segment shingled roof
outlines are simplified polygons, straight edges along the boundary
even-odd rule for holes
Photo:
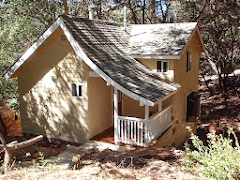
[[[116,87],[121,91],[136,100],[142,101],[145,104],[153,106],[158,101],[174,92],[181,87],[179,84],[163,79],[156,73],[152,71],[130,56],[129,52],[138,53],[136,48],[131,44],[138,39],[136,39],[137,36],[135,27],[139,26],[137,25],[130,26],[125,32],[122,26],[118,24],[81,18],[74,18],[67,16],[60,16],[56,22],[40,37],[38,41],[34,44],[15,63],[4,76],[5,78],[9,78],[28,58],[41,44],[47,38],[54,32],[56,28],[60,26],[63,30],[69,41],[76,53],[86,64],[100,75],[107,83]],[[163,52],[167,53],[167,48],[171,48],[171,44],[164,42],[161,53]],[[179,54],[181,49],[183,49],[184,45],[177,48],[177,44],[172,47],[174,50],[174,54]],[[136,46],[139,46],[139,51],[144,53],[145,51],[141,49],[141,43],[139,40]],[[156,44],[157,48],[153,51],[159,52],[156,49],[161,46]],[[155,34],[158,32],[152,30]],[[145,41],[144,46],[148,44]],[[192,30],[188,30],[189,34]],[[183,38],[187,41],[187,37]],[[158,40],[159,44],[162,41]],[[152,43],[151,46],[155,47]],[[154,27],[151,24],[150,27]],[[145,34],[144,37],[148,37]]]
[[[158,55],[167,56],[180,55],[192,34],[194,30],[197,26],[197,23],[193,22],[189,23],[170,23],[145,25],[145,24],[136,25],[132,25],[131,32],[131,36],[129,44],[129,54],[134,55]]]
[[[92,21],[87,19],[77,18],[70,18],[66,16],[62,16],[62,18],[67,27],[79,45],[86,54],[90,60],[108,76],[123,87],[132,92],[140,96],[153,102],[156,102],[162,98],[177,90],[181,86],[176,83],[165,80],[161,78],[158,74],[153,72],[147,68],[135,59],[130,57],[126,52],[126,48],[128,48],[128,44],[129,34],[124,31],[122,27],[116,24],[103,22],[99,21]]]

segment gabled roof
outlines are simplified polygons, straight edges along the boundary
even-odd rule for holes
[[[4,76],[7,79],[13,75],[17,70],[54,31],[60,26],[65,34],[68,40],[75,51],[78,57],[82,59],[86,64],[103,78],[110,85],[112,85],[127,95],[136,100],[140,100],[140,104],[144,104],[152,106],[158,101],[174,92],[181,87],[179,84],[162,79],[158,74],[153,72],[147,68],[128,54],[129,50],[129,38],[131,44],[131,37],[134,31],[135,25],[131,26],[128,31],[124,31],[122,26],[117,24],[80,18],[73,18],[66,16],[60,16],[55,22],[18,60],[14,64]],[[175,52],[181,52],[176,48]],[[181,47],[182,50],[185,47]]]
[[[197,27],[197,23],[193,22],[188,23],[174,23],[154,24],[149,25],[144,24],[142,25],[133,25],[131,31],[131,36],[129,46],[129,52],[131,55],[154,56],[179,56],[182,52],[194,31]]]
[[[122,27],[116,24],[109,23],[98,21],[92,21],[87,19],[77,18],[70,18],[66,16],[62,17],[64,23],[67,27],[73,37],[86,55],[102,72],[96,72],[101,75],[105,74],[106,76],[111,78],[116,84],[121,85],[117,88],[123,92],[127,90],[136,95],[152,102],[152,106],[154,102],[155,102],[177,90],[181,86],[176,83],[165,80],[160,78],[157,73],[154,73],[139,62],[133,58],[126,54],[126,50],[128,42],[129,35],[124,31]],[[93,68],[93,70],[97,70]]]

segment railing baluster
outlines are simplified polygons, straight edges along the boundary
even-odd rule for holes
[[[133,143],[133,122],[132,121],[130,122],[131,128],[131,133],[130,142]]]
[[[123,142],[123,120],[121,120],[121,142]]]
[[[137,131],[136,124],[138,122],[134,122],[134,144],[136,144],[136,139],[137,141],[136,136],[136,129]]]
[[[145,127],[143,128],[145,128],[144,141],[145,146],[149,145],[148,144],[149,137],[148,128],[148,123],[145,123]]]
[[[127,120],[123,121],[125,122],[124,125],[124,130],[125,140],[125,144],[127,141]]]
[[[128,126],[128,130],[127,135],[128,133],[128,144],[130,144],[130,123],[131,122],[127,121]]]
[[[143,146],[143,122],[141,122],[141,138],[140,141],[141,139],[140,143],[141,141],[141,146]]]
[[[140,133],[139,132],[140,127],[139,126],[139,121],[137,124],[138,128],[137,129],[137,144],[138,146],[140,141],[139,140]]]
[[[121,141],[120,136],[120,128],[121,130],[120,125],[121,119],[117,119],[117,123],[118,133],[118,142],[120,142]]]

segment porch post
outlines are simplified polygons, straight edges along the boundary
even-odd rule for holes
[[[114,87],[114,139],[115,145],[118,141],[118,129],[117,125],[118,111],[118,91],[116,87]]]
[[[147,122],[145,124],[145,135],[144,140],[145,138],[144,145],[146,147],[148,147],[149,139],[148,123],[149,113],[149,106],[145,105],[145,119]]]
[[[158,112],[161,112],[162,110],[162,101],[160,101],[158,105]]]

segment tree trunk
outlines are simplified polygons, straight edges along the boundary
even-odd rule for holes
[[[234,92],[237,97],[240,98],[240,93],[238,92],[236,86],[237,88],[237,77],[234,73]]]
[[[0,132],[0,139],[4,148],[5,152],[4,157],[4,166],[3,173],[7,173],[10,165],[10,163],[12,159],[13,154],[13,150],[9,150],[6,143],[5,139],[2,132]]]
[[[63,14],[68,15],[69,11],[68,13],[68,9],[67,0],[63,0],[63,4],[65,13]]]
[[[146,5],[145,0],[143,0],[142,13],[142,24],[146,23],[145,22],[145,7]]]
[[[213,92],[211,88],[209,86],[209,82],[206,81],[208,80],[206,80],[204,75],[202,73],[201,75],[204,80],[205,84],[207,87],[210,93],[210,96],[213,96]]]
[[[6,144],[6,142],[2,132],[0,132],[0,139],[2,143],[2,145],[0,145],[0,150],[4,149],[5,152],[4,157],[4,166],[3,173],[7,173],[7,172],[9,169],[11,164],[10,164],[12,160],[14,150],[16,149],[25,147],[35,143],[43,139],[43,137],[44,136],[40,135],[36,137],[19,143],[16,141],[14,141],[8,144]]]

